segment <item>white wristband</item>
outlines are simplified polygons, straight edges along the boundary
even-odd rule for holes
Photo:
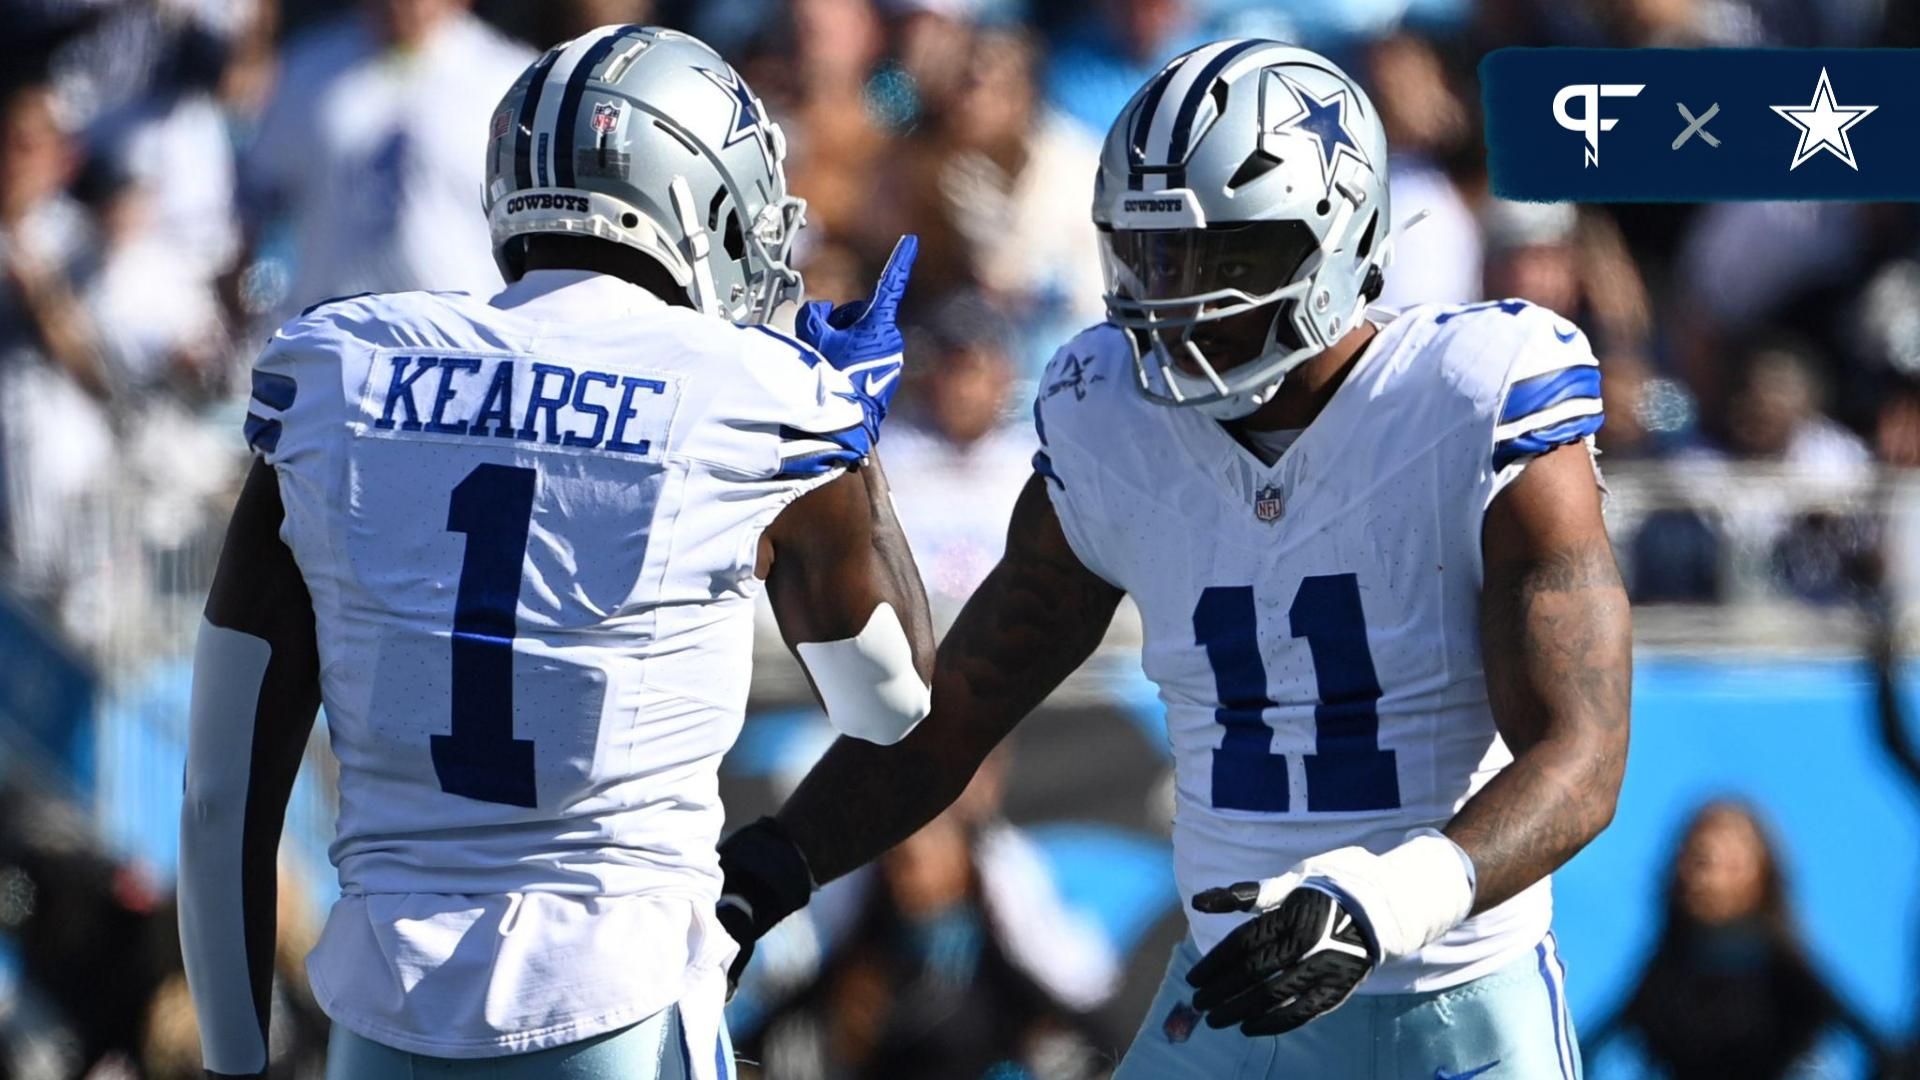
[[[1462,922],[1471,910],[1475,894],[1475,875],[1470,858],[1457,844],[1437,830],[1423,829],[1412,832],[1404,843],[1378,856],[1356,847],[1345,848],[1306,860],[1300,867],[1306,885],[1323,887],[1351,901],[1359,910],[1352,913],[1367,923],[1384,960],[1412,955]]]

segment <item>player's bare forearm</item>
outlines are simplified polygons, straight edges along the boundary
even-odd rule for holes
[[[1011,729],[1094,651],[1108,626],[1123,593],[1085,569],[1067,546],[1040,478],[1034,477],[1022,493],[1011,522],[1006,555],[968,601],[939,648],[933,673],[931,714],[899,744],[883,747],[846,737],[837,740],[777,816],[782,827],[804,853],[817,883],[824,883],[870,861],[923,826],[956,799],[983,760]]]
[[[1483,543],[1486,557],[1480,616],[1483,656],[1493,717],[1516,759],[1463,806],[1444,830],[1472,858],[1477,876],[1474,913],[1496,906],[1554,871],[1611,822],[1626,762],[1630,714],[1631,631],[1628,601],[1600,516],[1599,497],[1587,450],[1577,444],[1556,449],[1536,460],[1487,512]]]
[[[877,452],[858,468],[868,493],[872,522],[872,546],[890,592],[904,601],[901,617],[923,678],[929,678],[934,651],[934,637],[930,612],[923,585],[906,538],[895,513],[888,483]]]
[[[891,500],[884,472],[877,456],[808,492],[782,511],[761,538],[770,603],[788,646],[848,639],[860,633],[880,603],[888,604],[900,621],[922,681],[931,676],[933,637],[924,589]]]

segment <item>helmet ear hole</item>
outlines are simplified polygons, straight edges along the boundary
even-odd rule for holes
[[[723,238],[723,248],[732,260],[739,261],[745,257],[746,250],[743,230],[738,212],[730,209],[728,213]]]
[[[1379,219],[1377,210],[1370,219],[1359,243],[1356,254],[1357,258],[1363,260],[1370,256],[1375,236],[1375,232]]]
[[[1227,183],[1227,189],[1231,192],[1265,175],[1283,163],[1282,159],[1272,155],[1256,147],[1236,170]]]
[[[638,226],[640,222],[639,216],[633,212],[629,211],[622,214],[620,221],[623,227],[628,229],[632,229]]]

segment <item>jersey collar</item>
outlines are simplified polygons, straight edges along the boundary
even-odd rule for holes
[[[577,269],[537,269],[528,272],[488,301],[492,307],[544,318],[591,322],[614,319],[665,306],[665,301],[647,290],[624,279],[594,271]]]
[[[1248,502],[1260,488],[1271,485],[1290,490],[1302,473],[1300,462],[1329,452],[1338,453],[1339,442],[1351,434],[1352,426],[1346,415],[1349,409],[1363,406],[1368,394],[1358,387],[1398,350],[1407,323],[1377,309],[1370,309],[1368,315],[1380,328],[1321,411],[1277,460],[1269,464],[1237,440],[1221,423],[1194,410],[1171,409],[1169,419],[1197,457],[1216,463],[1210,472],[1232,500]]]

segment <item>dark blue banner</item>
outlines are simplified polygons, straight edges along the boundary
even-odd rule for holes
[[[1501,197],[1527,201],[1920,200],[1920,49],[1508,49],[1489,53],[1480,66],[1492,188]]]

